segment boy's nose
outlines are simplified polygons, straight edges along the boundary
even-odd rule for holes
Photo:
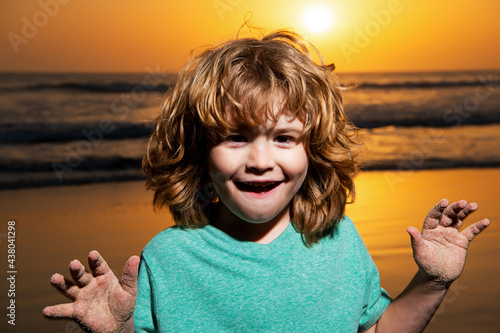
[[[272,147],[268,143],[260,141],[251,143],[248,156],[247,167],[254,170],[260,171],[260,172],[273,169],[275,165],[275,159],[273,155]]]

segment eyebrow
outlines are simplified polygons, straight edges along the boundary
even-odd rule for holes
[[[273,132],[280,133],[284,133],[293,132],[297,134],[301,134],[303,132],[303,128],[299,128],[298,126],[280,126],[282,127],[277,127],[273,128]]]
[[[301,133],[302,132],[304,128],[304,124],[301,122],[291,121],[293,122],[286,122],[279,124],[281,123],[276,124],[276,125],[273,129],[273,130],[282,131],[296,131]]]
[[[276,126],[271,129],[272,132],[283,133],[289,132],[293,132],[299,134],[303,133],[303,128],[302,126],[294,125],[290,125],[286,125]],[[259,126],[254,126],[247,124],[242,123],[231,127],[230,131],[240,132],[241,131],[243,132],[248,131],[252,131]]]

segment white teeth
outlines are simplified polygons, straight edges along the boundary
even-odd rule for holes
[[[271,185],[276,183],[274,182],[254,182],[256,183],[245,182],[245,184],[250,186],[265,187]]]

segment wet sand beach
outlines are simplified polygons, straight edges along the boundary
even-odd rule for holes
[[[152,194],[145,190],[142,182],[129,182],[0,191],[0,215],[3,226],[0,235],[2,262],[6,262],[6,245],[7,221],[16,220],[16,328],[7,324],[5,313],[8,286],[4,277],[1,284],[3,312],[0,331],[19,332],[81,332],[76,325],[68,321],[52,321],[44,319],[41,313],[44,306],[66,301],[49,283],[50,276],[57,271],[68,276],[68,264],[75,257],[86,263],[86,256],[91,249],[99,250],[116,274],[120,274],[126,260],[130,255],[138,254],[151,237],[173,223],[167,212],[155,214],[151,206]],[[404,288],[416,271],[406,228],[411,225],[420,228],[425,215],[436,202],[445,197],[452,201],[463,199],[479,202],[479,210],[470,217],[466,225],[485,217],[489,217],[493,224],[471,244],[463,275],[455,282],[426,332],[499,332],[500,322],[500,286],[496,281],[500,271],[498,263],[500,259],[500,210],[496,201],[500,193],[500,168],[419,171],[375,171],[361,173],[357,179],[357,196],[355,204],[348,206],[347,213],[355,223],[379,269],[383,287],[394,297]]]

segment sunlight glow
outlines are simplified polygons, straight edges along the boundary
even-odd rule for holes
[[[324,32],[332,26],[333,22],[333,16],[331,10],[327,6],[323,5],[317,5],[309,7],[303,14],[302,17],[302,22],[304,26],[309,32],[317,34]]]

